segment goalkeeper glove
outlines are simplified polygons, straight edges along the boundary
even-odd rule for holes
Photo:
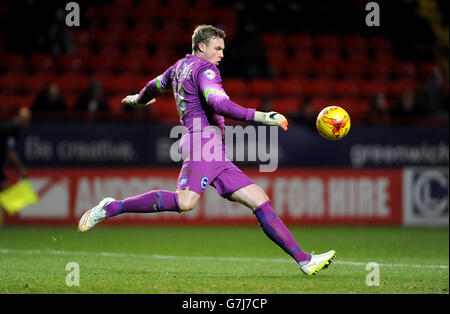
[[[259,122],[268,125],[276,125],[282,127],[286,132],[288,128],[288,122],[286,118],[281,114],[277,112],[273,111],[269,112],[265,112],[255,111],[254,120],[255,122]]]
[[[147,103],[145,104],[141,104],[137,101],[139,94],[134,94],[136,95],[129,95],[122,99],[121,103],[125,105],[129,105],[137,107],[147,106],[148,105],[155,102],[157,100],[154,98]]]

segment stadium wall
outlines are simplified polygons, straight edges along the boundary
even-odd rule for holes
[[[277,131],[277,147],[278,167],[303,167],[384,168],[418,166],[449,166],[449,136],[448,127],[404,126],[391,127],[387,126],[354,126],[344,140],[336,142],[324,140],[316,130],[295,124],[289,127],[289,131],[285,132],[260,126],[255,131],[256,139],[250,142],[234,137],[235,153],[239,153],[240,146],[245,153],[258,151],[260,130],[267,129],[266,137],[272,136],[272,131]],[[20,154],[27,167],[47,168],[60,167],[129,167],[168,166],[179,167],[180,163],[174,162],[170,156],[170,149],[179,138],[170,138],[172,128],[168,126],[137,123],[104,123],[34,122],[23,135],[18,146]],[[259,153],[254,161],[239,162],[237,158],[233,159],[240,166],[256,166],[267,161],[258,159]],[[243,126],[252,129],[253,125]]]
[[[244,169],[248,175],[266,190],[280,218],[288,224],[297,225],[403,225],[449,226],[449,210],[448,189],[449,167],[412,167],[408,168],[371,169],[329,168],[306,169],[300,168],[280,168],[275,172],[263,173],[254,168]],[[175,190],[179,167],[153,168],[117,168],[29,169],[29,179],[41,198],[39,203],[29,207],[13,216],[4,213],[4,225],[69,225],[76,226],[79,218],[85,210],[92,207],[104,197],[109,196],[119,199],[156,189]],[[208,187],[196,208],[190,212],[180,213],[169,212],[154,214],[124,214],[104,222],[105,225],[149,225],[153,224],[230,225],[253,225],[257,222],[250,211],[243,206],[223,199],[218,195],[213,187]]]

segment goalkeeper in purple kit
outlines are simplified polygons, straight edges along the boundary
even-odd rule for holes
[[[286,226],[277,216],[266,193],[236,166],[225,157],[224,132],[224,117],[242,121],[253,121],[267,125],[280,126],[286,131],[289,124],[284,116],[276,112],[262,112],[243,107],[231,101],[223,89],[220,73],[217,67],[224,55],[224,39],[226,35],[224,31],[209,25],[201,25],[195,29],[192,38],[192,54],[188,54],[166,70],[163,74],[148,82],[139,94],[129,95],[122,100],[123,104],[135,106],[145,106],[153,103],[160,94],[169,90],[173,92],[181,123],[186,129],[180,140],[179,149],[183,157],[183,165],[178,178],[176,191],[156,190],[122,200],[106,198],[93,208],[84,213],[79,222],[79,231],[86,232],[103,220],[127,212],[160,212],[164,211],[185,212],[193,209],[208,185],[212,185],[221,196],[231,201],[239,202],[252,210],[265,234],[286,252],[293,257],[305,274],[311,275],[330,264],[335,255],[334,250],[318,255],[309,255],[301,249]],[[222,158],[207,159],[202,156],[198,158],[192,158],[197,147],[202,151],[205,145],[211,145],[220,152]],[[212,138],[195,137],[195,134],[213,126],[218,134]]]

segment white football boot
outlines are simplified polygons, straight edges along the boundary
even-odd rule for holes
[[[319,255],[315,255],[313,254],[311,255],[311,259],[307,264],[300,266],[301,270],[303,271],[305,275],[315,275],[319,270],[327,268],[331,263],[336,254],[334,250],[331,250],[327,252]]]
[[[84,213],[79,222],[78,229],[81,232],[85,232],[89,230],[95,226],[98,223],[108,218],[106,215],[106,210],[105,212],[104,206],[105,206],[113,201],[115,201],[115,199],[111,198],[107,198],[103,199],[98,205],[89,210]]]

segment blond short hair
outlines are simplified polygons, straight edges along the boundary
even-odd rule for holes
[[[192,49],[193,53],[199,50],[199,44],[202,42],[207,45],[208,45],[209,41],[214,38],[220,38],[225,39],[226,35],[225,31],[222,30],[211,25],[200,25],[195,28],[195,29],[193,33],[192,40]]]

